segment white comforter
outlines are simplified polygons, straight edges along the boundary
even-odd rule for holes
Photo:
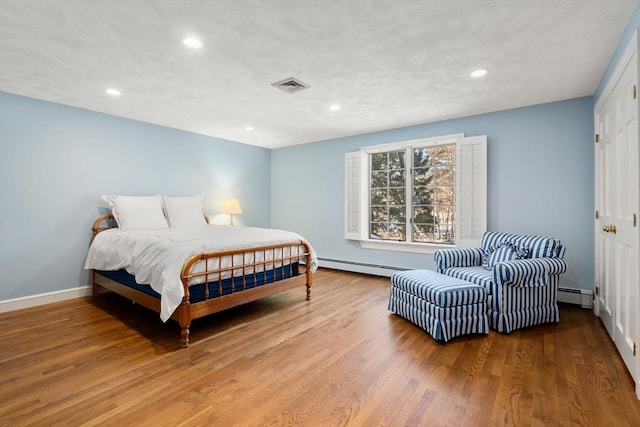
[[[211,225],[203,225],[194,227],[144,231],[121,231],[117,229],[110,229],[99,233],[92,242],[85,265],[85,269],[108,270],[118,270],[123,269],[135,276],[137,283],[148,284],[161,295],[161,309],[160,318],[165,322],[180,304],[184,295],[184,291],[180,276],[183,263],[193,255],[205,252],[223,251],[262,245],[285,243],[297,240],[307,241],[296,233],[281,230],[247,227]],[[313,273],[317,268],[317,256],[312,249],[312,265],[308,266]],[[231,258],[223,261],[223,267],[231,266]],[[203,271],[203,266],[195,266],[193,271]],[[261,261],[261,253],[256,253],[256,261]],[[241,258],[235,258],[234,265],[239,265]],[[245,274],[250,274],[248,269]]]

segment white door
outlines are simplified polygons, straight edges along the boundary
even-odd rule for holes
[[[614,83],[614,87],[601,103],[596,106],[595,124],[599,140],[596,150],[596,203],[598,214],[596,222],[596,279],[597,283],[596,312],[601,318],[636,383],[636,391],[640,399],[640,365],[637,354],[637,346],[640,336],[640,236],[638,218],[640,185],[639,176],[637,75],[638,71],[637,55],[635,48],[627,61],[621,62],[622,72],[613,76],[619,76]]]
[[[596,115],[597,134],[599,141],[596,147],[596,204],[597,208],[596,233],[596,311],[611,337],[615,336],[613,328],[616,296],[615,281],[615,277],[613,250],[615,246],[615,235],[607,231],[614,220],[613,208],[615,203],[615,192],[610,190],[614,187],[611,183],[614,179],[614,166],[612,161],[614,145],[612,141],[609,123],[613,113],[610,109],[612,103],[607,103]]]

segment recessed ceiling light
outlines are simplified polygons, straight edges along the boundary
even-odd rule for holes
[[[114,88],[108,88],[104,91],[109,95],[114,96],[120,96],[121,94],[121,93],[118,89]]]
[[[250,126],[245,126],[245,128],[244,129],[248,131],[253,131],[254,129],[254,127]]]
[[[470,73],[470,76],[474,78],[477,78],[485,76],[487,74],[487,70],[485,69],[477,69]]]
[[[192,37],[186,37],[182,40],[184,45],[191,48],[198,49],[202,47],[202,43],[199,39]]]
[[[337,111],[341,109],[341,106],[337,104],[333,104],[328,108],[332,111]]]

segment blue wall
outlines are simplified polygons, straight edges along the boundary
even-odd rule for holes
[[[268,227],[270,223],[270,150],[94,112],[0,92],[0,300],[88,285],[88,274],[83,267],[91,236],[90,228],[94,219],[105,210],[100,194],[143,195],[162,194],[176,195],[205,194],[204,208],[218,222],[228,221],[228,217],[217,216],[225,197],[238,197],[246,214],[236,216],[237,222],[247,225]]]
[[[489,229],[511,232],[552,235],[566,243],[569,271],[564,276],[562,285],[592,290],[594,281],[593,188],[594,175],[593,128],[594,97],[583,98],[273,150],[274,151],[0,92],[0,300],[83,286],[88,283],[88,273],[82,269],[90,239],[90,227],[94,218],[104,210],[100,194],[205,194],[204,208],[218,224],[228,218],[215,214],[226,197],[238,196],[246,213],[235,220],[246,225],[292,229],[306,236],[314,245],[320,257],[409,268],[434,268],[431,255],[360,249],[358,244],[343,238],[344,154],[363,146],[461,132],[469,136],[487,134],[489,143]],[[640,5],[633,13],[594,96],[597,102],[627,44],[640,24]]]
[[[488,230],[551,236],[561,239],[567,247],[568,272],[563,277],[562,286],[592,289],[594,282],[594,235],[593,231],[594,195],[593,96],[570,100],[355,136],[273,150],[271,157],[272,184],[271,215],[273,227],[294,229],[309,238],[321,258],[411,268],[435,268],[431,255],[361,249],[358,242],[344,240],[344,154],[364,146],[463,132],[467,136],[488,135]]]

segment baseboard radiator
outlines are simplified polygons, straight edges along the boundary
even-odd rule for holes
[[[395,272],[408,270],[404,268],[374,264],[363,263],[325,258],[318,258],[320,267],[353,272],[375,275],[389,277]],[[564,287],[560,286],[558,290],[558,301],[564,303],[577,305],[589,309],[593,308],[593,290]]]
[[[567,287],[559,286],[558,291],[558,301],[560,302],[572,304],[579,305],[583,308],[592,309],[593,305],[594,298],[592,290],[585,289],[571,288]]]
[[[320,267],[367,274],[390,277],[395,272],[408,270],[405,268],[400,268],[396,267],[373,264],[355,262],[331,259],[323,258],[319,257],[318,260]]]

